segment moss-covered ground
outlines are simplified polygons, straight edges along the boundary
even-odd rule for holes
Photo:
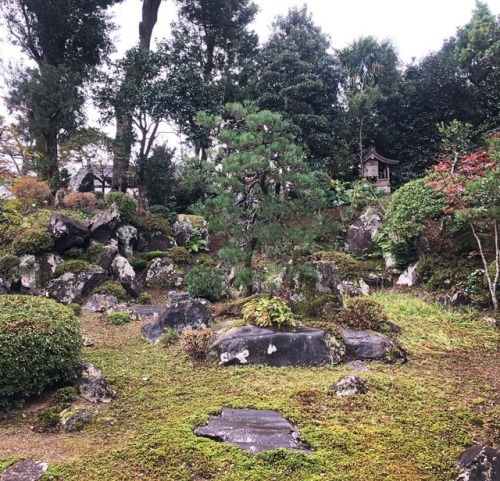
[[[84,335],[93,339],[97,346],[83,350],[83,357],[102,370],[117,395],[113,403],[99,408],[106,411],[106,422],[95,424],[76,434],[40,433],[32,429],[36,412],[49,404],[50,397],[12,413],[0,422],[0,468],[20,457],[47,461],[52,465],[44,479],[71,481],[136,480],[186,481],[191,480],[252,481],[450,481],[456,478],[456,459],[465,448],[477,442],[500,442],[500,432],[500,370],[499,332],[468,312],[450,313],[410,295],[384,293],[376,296],[384,305],[391,320],[402,327],[401,343],[410,353],[409,363],[402,365],[370,364],[371,373],[359,373],[369,387],[368,394],[352,399],[339,399],[328,394],[329,385],[350,372],[344,365],[319,368],[222,367],[192,361],[177,344],[166,347],[161,344],[151,346],[141,340],[139,322],[116,327],[91,315],[81,319]],[[195,436],[192,429],[207,422],[209,414],[220,412],[222,407],[275,409],[297,425],[303,438],[315,451],[310,455],[280,450],[252,455],[232,446]]]

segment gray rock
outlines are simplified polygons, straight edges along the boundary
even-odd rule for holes
[[[361,279],[358,283],[347,281],[343,281],[338,285],[339,292],[343,295],[350,297],[356,297],[365,295],[369,295],[370,291],[370,287]]]
[[[371,252],[373,245],[373,240],[377,233],[382,227],[381,216],[372,208],[368,208],[351,226],[348,231],[347,240],[348,249],[357,256],[362,256]]]
[[[40,264],[34,255],[24,255],[20,257],[19,271],[21,279],[21,286],[26,289],[35,289],[40,286],[41,268]]]
[[[196,222],[193,222],[193,216],[188,216],[184,214],[179,214],[172,228],[172,231],[178,246],[187,246],[192,235],[194,234],[198,235],[202,239],[208,241],[208,233],[207,222],[201,218],[197,218]]]
[[[385,287],[389,287],[393,285],[393,281],[391,277],[383,275],[376,273],[370,273],[363,278],[363,282],[370,288],[380,289]]]
[[[166,251],[176,245],[175,241],[169,236],[163,232],[159,231],[147,231],[138,233],[137,250],[141,252],[158,251]]]
[[[151,344],[155,344],[159,342],[164,332],[164,328],[160,321],[155,321],[144,325],[141,329],[141,337],[146,341]]]
[[[103,247],[103,250],[99,264],[107,273],[110,270],[112,263],[115,257],[118,253],[118,246],[114,244],[110,244]]]
[[[97,416],[97,411],[95,408],[83,407],[69,407],[59,414],[61,430],[65,433],[73,432],[82,430],[85,424],[89,424],[95,420]]]
[[[126,258],[118,254],[113,260],[110,269],[112,276],[121,283],[129,295],[137,298],[142,291],[142,286],[136,279],[136,274],[133,268]]]
[[[77,379],[80,395],[85,399],[91,402],[95,403],[99,402],[104,403],[109,403],[115,395],[115,392],[108,388],[106,381],[100,370],[96,369],[91,363],[81,361]]]
[[[168,294],[168,299],[169,303],[175,303],[183,301],[191,300],[191,295],[187,292],[169,291]]]
[[[23,460],[15,463],[5,470],[0,477],[0,481],[38,481],[44,474],[48,470],[49,464],[43,462],[28,460]]]
[[[338,397],[350,397],[366,393],[367,391],[366,385],[362,379],[355,375],[349,375],[343,378],[342,378],[336,383],[330,387],[330,392]]]
[[[403,362],[407,361],[406,352],[392,340],[381,334],[362,330],[357,330],[344,328],[342,331],[342,340],[346,347],[346,355],[349,360],[379,360],[390,363],[398,361]]]
[[[115,233],[121,222],[118,208],[116,204],[112,204],[109,208],[101,212],[86,222],[86,224],[90,231],[92,239],[100,243],[105,244],[109,242]]]
[[[132,305],[128,310],[130,314],[132,320],[137,321],[159,321],[161,315],[165,310],[167,308],[160,306],[136,305]]]
[[[101,267],[95,267],[91,270],[78,273],[65,273],[60,277],[52,280],[47,287],[48,293],[50,297],[64,304],[69,304],[73,302],[81,300],[91,294],[94,289],[104,282],[108,278],[106,273]]]
[[[10,189],[6,186],[4,185],[0,185],[0,199],[14,199],[15,197],[12,193]]]
[[[161,314],[160,321],[165,329],[175,329],[180,333],[186,329],[202,329],[207,327],[214,321],[211,313],[206,307],[204,303],[198,300],[179,301],[169,307]]]
[[[418,282],[419,278],[418,279],[417,266],[416,264],[408,267],[399,277],[396,283],[397,285],[411,287],[415,286]]]
[[[88,238],[90,237],[90,230],[82,223],[61,214],[54,214],[50,221],[47,229],[49,233],[54,239],[54,249],[59,252],[63,252],[73,247],[83,246]]]
[[[471,296],[467,293],[464,291],[457,291],[457,292],[453,294],[450,300],[450,305],[453,307],[457,307],[466,306],[471,304]]]
[[[231,329],[225,333],[214,342],[210,351],[219,358],[220,364],[224,366],[238,364],[252,365],[264,364],[277,367],[292,366],[306,367],[311,366],[318,366],[340,362],[344,355],[342,347],[334,338],[327,338],[324,331],[318,329],[304,328],[294,328],[289,331],[285,332],[252,326],[245,326]]]
[[[93,294],[83,306],[83,310],[89,312],[105,312],[118,304],[118,300],[116,296],[107,295],[99,294]]]
[[[256,453],[281,448],[311,453],[310,448],[300,440],[300,436],[298,430],[279,414],[274,411],[266,410],[251,410],[223,408],[220,416],[211,416],[208,425],[195,430],[196,435],[205,437],[235,445],[246,451]]]
[[[83,166],[73,175],[71,177],[69,184],[70,189],[75,192],[91,192],[95,190],[94,175],[91,166]]]
[[[6,294],[10,293],[10,290],[5,280],[0,276],[0,294]]]
[[[143,277],[144,281],[147,286],[159,288],[170,289],[181,287],[184,282],[184,277],[182,272],[178,270],[176,266],[168,258],[156,258],[149,263]]]
[[[54,206],[57,208],[63,206],[64,203],[64,199],[69,192],[70,192],[69,189],[65,188],[61,188],[56,191],[56,192],[54,196]]]
[[[352,361],[348,363],[347,363],[346,367],[353,370],[364,372],[370,372],[370,370],[368,366],[362,361],[356,360],[357,361]]]
[[[20,289],[21,283],[20,265],[21,261],[19,257],[13,256],[6,256],[2,258],[0,271],[0,275],[3,279],[4,285],[9,291],[17,291]]]
[[[134,253],[134,245],[136,244],[138,237],[138,232],[136,228],[130,225],[123,225],[116,230],[116,236],[118,240],[118,244],[119,250],[122,255],[127,258],[132,258]]]
[[[500,448],[496,448],[478,445],[468,448],[462,455],[458,463],[459,475],[455,481],[500,481]]]

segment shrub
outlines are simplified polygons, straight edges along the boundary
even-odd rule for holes
[[[380,328],[381,323],[388,322],[387,316],[382,306],[375,300],[365,297],[357,297],[349,299],[344,311],[341,314],[341,319],[343,323],[349,327],[356,329],[369,329],[376,330]]]
[[[154,205],[149,208],[149,212],[154,215],[160,217],[164,219],[168,222],[170,223],[174,223],[177,218],[177,213],[173,212],[168,208],[162,205]]]
[[[122,222],[129,222],[133,220],[135,216],[137,209],[137,203],[132,197],[122,192],[118,192],[114,191],[109,193],[104,197],[103,202],[103,206],[110,207],[114,203],[117,205],[120,215]]]
[[[145,255],[147,261],[150,261],[156,258],[161,258],[170,257],[168,253],[164,251],[149,251],[151,252],[147,252]]]
[[[0,274],[5,275],[9,274],[12,269],[14,269],[19,266],[20,262],[20,260],[17,256],[11,255],[6,255],[0,258]]]
[[[194,258],[194,264],[199,266],[210,267],[214,267],[217,265],[216,261],[212,258],[210,254],[206,253],[198,253]]]
[[[74,379],[82,343],[82,339],[79,332],[79,322],[71,310],[55,301],[46,298],[15,295],[0,296],[0,371],[1,375],[0,392],[0,409],[21,403],[30,396],[40,394],[45,388],[60,382],[66,382]]]
[[[80,315],[82,311],[82,306],[76,303],[69,303],[67,307],[73,311],[76,316],[80,316]]]
[[[95,289],[94,288],[93,294],[100,294],[114,296],[121,300],[125,300],[127,297],[127,293],[123,286],[119,282],[115,281],[106,281]]]
[[[54,277],[59,277],[68,272],[75,273],[79,273],[88,270],[90,266],[86,261],[82,260],[74,259],[70,259],[57,266],[54,273]]]
[[[165,233],[163,234],[171,235],[172,230],[167,220],[160,216],[147,211],[142,217],[134,219],[134,225],[149,231],[159,231]]]
[[[12,187],[12,192],[19,200],[32,202],[41,205],[46,201],[48,201],[51,197],[51,192],[49,186],[46,182],[39,181],[35,178],[26,176],[18,180]]]
[[[193,232],[190,237],[188,242],[186,248],[190,253],[208,252],[208,244],[207,240],[203,239],[199,233]]]
[[[106,319],[114,325],[118,326],[126,324],[131,322],[131,318],[129,313],[125,312],[114,312],[107,315]]]
[[[173,247],[167,251],[168,257],[172,259],[176,264],[189,264],[193,261],[192,256],[185,247]]]
[[[243,319],[247,322],[263,327],[267,327],[280,328],[286,326],[295,326],[296,324],[295,316],[287,305],[282,300],[277,297],[264,297],[249,301],[243,306],[242,311]]]
[[[11,247],[12,253],[17,256],[26,255],[34,255],[51,250],[54,245],[54,241],[52,237],[48,232],[40,230],[33,230],[31,231],[26,231],[16,237],[13,241]]]
[[[65,196],[63,200],[63,205],[71,209],[76,209],[91,210],[96,208],[97,204],[97,197],[93,193],[87,192],[71,192]]]
[[[188,291],[191,297],[195,298],[199,297],[204,298],[212,302],[217,301],[222,296],[224,288],[224,281],[221,272],[217,269],[209,267],[194,267],[188,274],[186,278]]]
[[[38,428],[42,431],[49,430],[58,426],[60,421],[59,412],[58,408],[54,407],[49,408],[45,409],[38,414]]]
[[[69,386],[58,389],[54,394],[53,399],[54,403],[66,405],[71,403],[77,399],[78,393],[76,387],[72,386]]]
[[[152,298],[150,294],[146,293],[142,293],[138,295],[137,302],[140,304],[146,305],[151,304],[152,300]]]
[[[179,339],[179,332],[174,329],[165,329],[161,338],[160,342],[166,347],[175,344]]]
[[[91,263],[98,265],[100,264],[104,251],[104,246],[99,243],[95,242],[91,243],[84,253],[84,259]]]
[[[180,338],[181,345],[186,352],[192,357],[197,360],[202,360],[206,359],[208,353],[211,345],[214,339],[214,334],[212,330],[208,329],[201,329],[197,330],[187,329],[181,333]]]

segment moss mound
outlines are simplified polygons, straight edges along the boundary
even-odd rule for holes
[[[82,341],[79,331],[79,322],[72,311],[52,300],[43,298],[13,295],[2,295],[0,299],[0,410],[21,403],[29,397],[40,393],[47,387],[59,382],[66,382],[74,377]]]

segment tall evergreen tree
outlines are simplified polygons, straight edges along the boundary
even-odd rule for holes
[[[28,131],[35,140],[38,153],[36,167],[41,178],[51,180],[58,175],[58,146],[60,138],[74,130],[81,119],[84,96],[82,92],[82,86],[93,70],[109,52],[111,47],[109,36],[111,25],[106,12],[107,8],[121,0],[1,0],[0,5],[10,33],[14,40],[37,66],[21,72],[12,81],[10,107],[25,112],[25,119]]]
[[[309,163],[317,167],[326,167],[334,171],[338,166],[334,166],[335,146],[340,142],[338,125],[340,109],[338,99],[338,87],[340,79],[338,65],[330,50],[329,38],[314,23],[310,14],[305,7],[291,9],[286,16],[279,16],[273,24],[273,33],[259,55],[258,68],[258,79],[256,87],[257,102],[263,108],[282,113],[296,128],[296,141],[304,147]]]

